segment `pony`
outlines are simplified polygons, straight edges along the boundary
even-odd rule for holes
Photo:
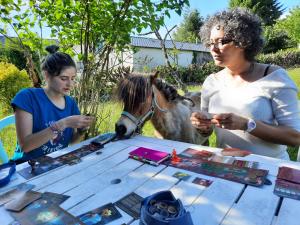
[[[180,95],[175,88],[157,77],[158,76],[158,72],[153,75],[148,76],[128,74],[123,74],[124,79],[119,83],[117,90],[117,97],[119,101],[123,103],[124,108],[122,113],[115,126],[116,135],[120,138],[129,138],[132,134],[140,133],[145,122],[150,119],[155,129],[155,136],[159,138],[167,139],[197,144],[206,144],[207,138],[202,136],[190,122],[190,116],[192,112],[200,109],[201,92],[189,93],[185,96]]]

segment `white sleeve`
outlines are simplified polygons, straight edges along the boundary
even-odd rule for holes
[[[209,103],[210,97],[212,93],[213,89],[213,78],[214,74],[210,74],[205,80],[202,86],[201,93],[201,111],[205,111],[208,112],[209,108]]]
[[[272,106],[274,115],[278,125],[282,125],[290,127],[300,131],[300,113],[297,95],[297,89],[294,84],[294,83],[289,84],[291,85],[287,84],[281,88],[274,90],[272,98]]]

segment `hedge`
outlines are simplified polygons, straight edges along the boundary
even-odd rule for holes
[[[12,99],[20,89],[32,86],[32,83],[26,71],[25,70],[21,70],[21,72],[15,65],[5,62],[0,62],[0,100],[1,104],[4,108],[4,111],[10,111],[10,103]]]
[[[171,69],[166,66],[161,66],[157,67],[157,70],[160,71],[160,76],[170,83],[176,85],[175,79],[171,76],[172,71],[176,71],[183,82],[189,84],[194,83],[201,84],[209,74],[217,72],[222,69],[216,66],[213,61],[201,65],[193,64],[189,65],[191,66],[185,67],[175,66]],[[284,68],[291,68],[300,67],[300,49],[289,49],[287,50],[281,50],[275,53],[267,54],[261,54],[257,57],[257,61],[261,63],[270,64],[274,64],[280,66]]]
[[[300,67],[300,49],[290,49],[286,50],[281,50],[275,53],[265,54],[261,54],[257,57],[258,61],[259,62],[267,64],[274,64],[282,67],[288,69],[286,68],[291,68]]]

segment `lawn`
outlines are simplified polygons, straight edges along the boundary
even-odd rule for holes
[[[115,102],[110,102],[104,103],[103,107],[105,110],[104,115],[108,115],[103,121],[100,125],[99,130],[103,133],[110,131],[114,131],[114,125],[118,118],[122,110],[121,105]],[[15,130],[14,126],[10,126],[0,132],[0,138],[4,145],[4,147],[7,151],[9,156],[11,157],[13,153],[14,149],[16,145],[16,137]],[[300,88],[300,68],[296,68],[288,70],[289,75]],[[154,136],[153,133],[154,130],[152,124],[148,121],[143,128],[143,135],[150,136]],[[296,160],[297,154],[297,148],[288,147],[288,151],[292,160]],[[210,145],[214,147],[216,143],[215,139],[215,135],[210,136]],[[190,86],[187,88],[191,91],[197,91],[201,88],[198,86]],[[6,117],[7,113],[1,111],[2,108],[0,104],[0,118]],[[300,92],[299,94],[299,100],[300,98]]]

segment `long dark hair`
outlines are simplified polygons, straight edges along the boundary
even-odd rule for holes
[[[43,61],[42,65],[42,69],[43,71],[47,71],[49,75],[54,76],[58,76],[64,68],[68,67],[72,67],[76,68],[76,65],[71,56],[67,54],[62,52],[58,52],[59,47],[55,45],[51,45],[46,47],[46,51],[49,52],[49,53],[45,59]]]

